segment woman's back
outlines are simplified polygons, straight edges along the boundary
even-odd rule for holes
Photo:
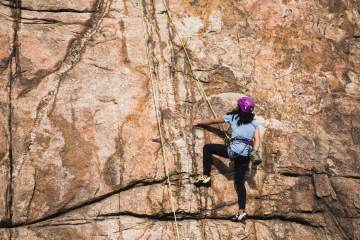
[[[252,140],[253,136],[254,136],[255,130],[258,126],[257,121],[253,119],[251,123],[243,124],[238,125],[239,116],[236,114],[226,114],[224,117],[225,122],[229,123],[230,126],[232,131],[231,136],[233,138],[240,137],[245,139]],[[239,141],[236,141],[231,144],[231,149],[236,152],[240,154],[245,156],[248,155],[250,150],[249,145]]]
[[[224,116],[224,120],[229,123],[232,130],[232,138],[240,136],[248,139],[252,139],[256,128],[258,127],[257,121],[255,119],[250,123],[246,124],[242,124],[238,125],[238,118],[240,118],[236,115],[230,115],[228,114]]]

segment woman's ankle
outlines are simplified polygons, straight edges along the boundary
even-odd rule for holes
[[[245,209],[239,209],[238,214],[241,215],[239,214],[244,214],[245,213]]]

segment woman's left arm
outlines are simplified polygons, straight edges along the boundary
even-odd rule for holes
[[[259,151],[260,143],[260,132],[258,126],[255,130],[254,136],[253,139],[254,144],[253,148],[255,151]]]

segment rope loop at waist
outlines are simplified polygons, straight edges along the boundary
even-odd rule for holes
[[[245,138],[240,136],[236,136],[238,137],[234,137],[230,139],[230,143],[239,142],[243,143],[247,145],[252,145],[253,143],[254,142],[250,139]]]

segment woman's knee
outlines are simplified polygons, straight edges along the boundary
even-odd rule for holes
[[[205,144],[203,147],[203,151],[206,152],[211,152],[212,146],[212,144]]]

